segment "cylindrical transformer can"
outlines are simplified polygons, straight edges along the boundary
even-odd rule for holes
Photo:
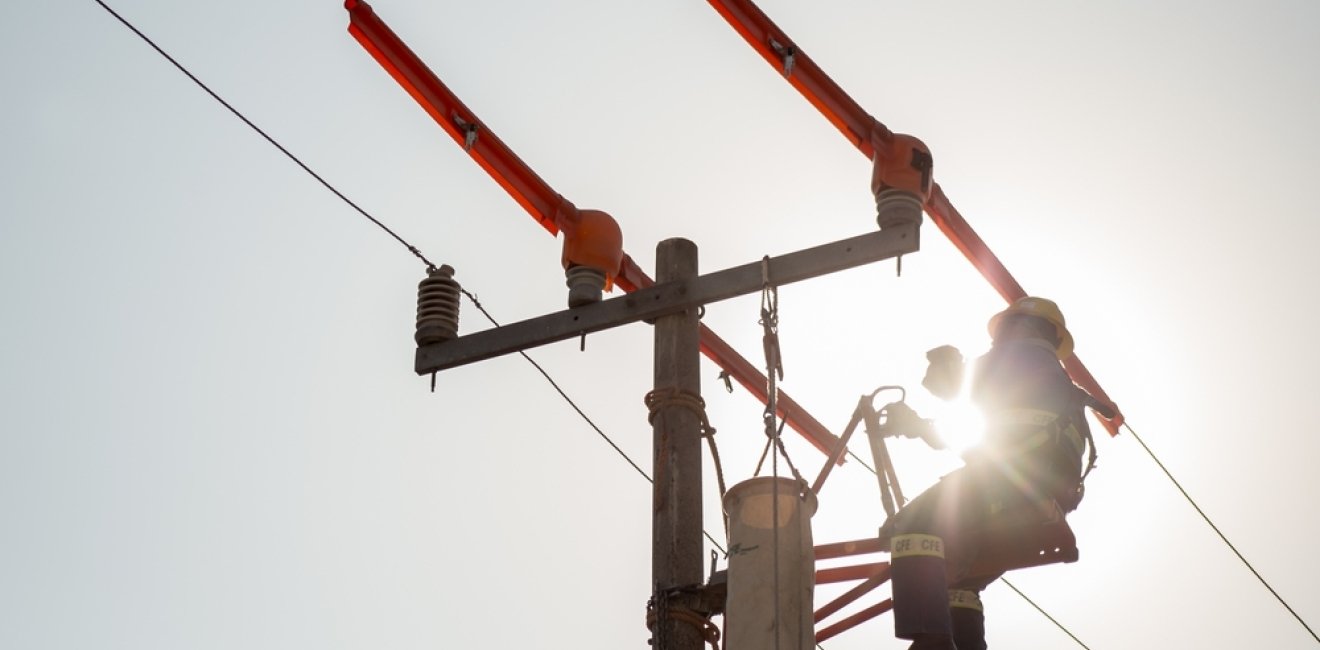
[[[812,650],[816,647],[813,621],[814,550],[810,521],[817,508],[816,495],[803,484],[787,477],[760,477],[747,480],[729,489],[724,498],[724,508],[729,518],[728,592],[725,615],[725,649],[730,650],[758,650],[777,647],[783,650]]]

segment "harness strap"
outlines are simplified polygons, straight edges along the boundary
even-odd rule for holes
[[[1052,444],[1056,447],[1065,445],[1078,455],[1087,452],[1087,464],[1077,482],[1077,498],[1070,504],[1062,504],[1068,512],[1075,508],[1084,494],[1084,481],[1096,465],[1098,454],[1092,433],[1083,421],[1080,426],[1075,422],[1073,413],[1076,409],[1071,408],[1063,414],[1037,409],[1014,409],[997,413],[990,426],[1019,427],[1031,427],[1037,429],[1036,433],[1025,437],[1012,447],[1008,453],[1012,455],[1024,454]]]

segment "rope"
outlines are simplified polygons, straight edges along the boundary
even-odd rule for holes
[[[706,437],[712,437],[716,432],[715,428],[711,426],[705,411],[705,401],[698,395],[680,388],[654,389],[646,394],[644,401],[649,411],[648,422],[654,424],[654,420],[660,409],[671,406],[675,406],[685,408],[697,415],[700,422],[701,436]]]
[[[646,622],[647,629],[653,633],[653,647],[657,650],[668,650],[666,626],[656,624],[659,619],[682,622],[696,629],[705,643],[709,644],[713,650],[719,650],[720,630],[707,616],[688,608],[671,604],[670,599],[673,595],[687,593],[691,589],[679,587],[667,590],[658,590],[647,603]]]
[[[687,409],[697,415],[699,420],[700,434],[706,441],[710,451],[715,470],[719,494],[722,501],[727,492],[726,484],[717,445],[714,437],[716,430],[710,423],[706,412],[704,399],[698,395],[680,388],[654,389],[645,395],[644,402],[648,409],[648,422],[653,424],[657,415],[662,409],[673,406]],[[727,542],[729,532],[729,526],[727,514],[722,514]]]
[[[779,621],[781,617],[780,605],[779,534],[779,512],[778,451],[784,450],[779,438],[783,428],[782,422],[776,428],[778,390],[776,380],[783,378],[783,367],[778,338],[778,298],[777,287],[771,284],[769,276],[769,255],[763,257],[761,265],[763,283],[759,323],[763,329],[763,350],[766,362],[767,398],[763,418],[766,436],[771,439],[767,446],[767,451],[771,442],[779,450],[771,453],[772,477],[772,551],[774,559],[773,572],[775,633],[774,638],[774,649],[780,650]]]

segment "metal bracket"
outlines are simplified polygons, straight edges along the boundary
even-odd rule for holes
[[[464,134],[464,138],[463,147],[465,152],[470,152],[473,147],[476,143],[479,135],[480,125],[476,123],[466,121],[456,111],[452,116],[455,124]]]
[[[794,68],[796,51],[796,46],[782,44],[772,37],[769,42],[770,46],[774,52],[780,56],[782,63],[782,73],[785,78],[790,77]]]

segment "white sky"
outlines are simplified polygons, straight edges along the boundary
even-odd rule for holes
[[[90,0],[10,3],[0,62],[0,297],[0,648],[504,648],[644,647],[649,574],[649,487],[517,356],[442,373],[435,396],[411,373],[414,291],[422,266],[212,101]],[[930,144],[945,191],[1029,291],[1060,301],[1085,360],[1137,429],[1246,556],[1310,624],[1319,624],[1314,411],[1320,357],[1314,183],[1320,172],[1320,5],[1310,2],[911,3],[763,0],[759,5],[872,114]],[[627,250],[649,270],[657,241],[679,235],[696,241],[709,271],[873,229],[868,163],[702,2],[376,0],[375,9],[506,142],[577,206],[609,210],[623,225]],[[339,1],[119,2],[113,5],[325,177],[442,263],[506,322],[561,308],[564,297],[557,245],[472,163],[348,35]],[[1311,647],[1312,639],[1221,544],[1129,436],[1103,440],[1086,502],[1072,518],[1083,560],[1016,573],[1011,579],[1092,648]],[[783,289],[784,388],[831,428],[842,428],[858,395],[886,382],[918,386],[926,348],[953,342],[972,355],[985,348],[984,321],[1002,303],[931,225],[922,252],[906,259],[901,280],[887,263]],[[651,466],[643,397],[651,377],[650,328],[638,325],[532,353],[630,455]],[[836,472],[821,496],[818,543],[871,535],[883,516],[873,479],[853,464]],[[704,361],[704,388],[731,482],[750,475],[760,443],[760,406],[742,392],[726,395]],[[986,592],[992,648],[1074,648],[1056,628],[1002,585]],[[755,297],[711,306],[706,321],[755,361],[760,349]],[[903,487],[913,494],[955,464],[913,444],[896,450]],[[901,648],[887,616],[825,644],[828,649]],[[823,458],[793,437],[793,458],[813,475]],[[713,476],[708,475],[707,530],[720,530]],[[465,303],[464,332],[486,327]]]

